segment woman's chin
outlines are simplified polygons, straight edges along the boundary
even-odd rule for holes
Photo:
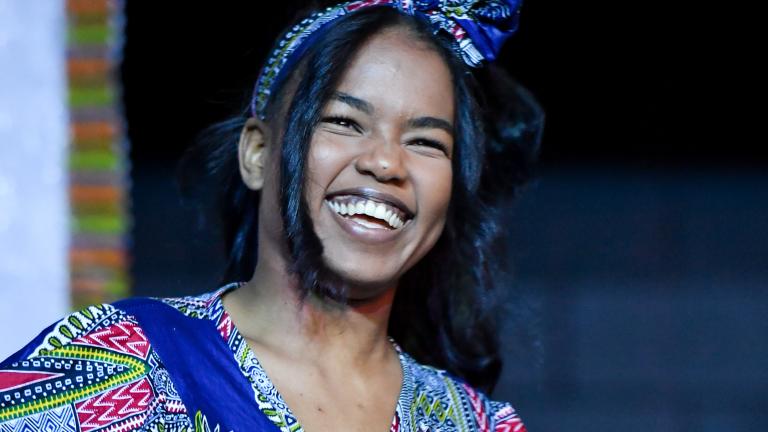
[[[387,289],[397,284],[398,279],[395,274],[371,274],[349,273],[339,272],[339,274],[345,281],[350,288],[371,291],[369,290],[379,291],[383,289]]]
[[[366,265],[362,264],[356,265],[352,265],[348,262],[344,265],[333,265],[336,263],[326,261],[326,264],[330,270],[337,274],[346,284],[349,289],[351,294],[355,292],[364,293],[379,293],[392,288],[397,285],[400,273],[395,269],[391,269],[383,268],[379,265]]]
[[[403,255],[384,250],[368,250],[361,248],[340,247],[324,244],[323,261],[327,267],[346,278],[373,281],[394,277],[405,264]]]

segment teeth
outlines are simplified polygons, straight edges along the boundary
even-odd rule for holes
[[[371,216],[381,219],[385,220],[386,210],[385,206],[382,204],[380,204],[376,206],[374,214]]]
[[[370,201],[366,201],[364,209],[365,214],[370,216],[374,216],[376,208],[376,204],[372,201],[368,200]]]
[[[401,228],[403,226],[403,222],[399,219],[395,218],[394,222],[392,226],[397,229],[397,228]]]
[[[336,212],[342,215],[352,216],[356,214],[364,214],[379,219],[388,223],[390,227],[396,229],[403,226],[404,222],[400,220],[397,214],[386,205],[369,200],[360,200],[356,202],[347,204],[332,201],[328,201],[329,206]]]

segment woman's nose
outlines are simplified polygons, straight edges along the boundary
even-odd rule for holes
[[[402,154],[403,150],[399,142],[392,140],[385,140],[384,139],[373,142],[368,150],[357,159],[356,163],[356,167],[359,173],[372,175],[379,181],[401,181],[405,179],[407,175],[407,171],[404,163]]]

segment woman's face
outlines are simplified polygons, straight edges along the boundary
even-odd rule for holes
[[[401,29],[391,29],[376,35],[359,50],[343,76],[334,96],[323,109],[321,120],[312,137],[307,170],[307,200],[314,228],[324,247],[324,259],[328,266],[351,283],[351,297],[361,299],[378,294],[383,289],[390,287],[431,249],[442,233],[450,200],[452,177],[454,98],[451,73],[440,55]]]

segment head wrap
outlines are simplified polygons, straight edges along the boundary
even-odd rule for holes
[[[257,81],[250,107],[252,115],[265,118],[267,103],[272,90],[284,77],[283,72],[287,70],[301,57],[314,38],[338,18],[357,11],[371,7],[388,7],[395,8],[402,13],[427,19],[433,26],[436,34],[442,31],[450,35],[454,39],[457,53],[468,66],[478,67],[485,61],[494,61],[504,41],[517,30],[521,0],[359,0],[342,3],[317,12],[306,18],[286,32],[276,45],[263,68]]]

